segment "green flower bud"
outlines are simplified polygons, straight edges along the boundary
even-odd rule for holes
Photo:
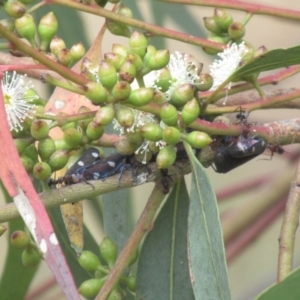
[[[196,79],[194,84],[195,88],[199,91],[207,91],[211,88],[213,84],[213,80],[212,76],[208,73],[201,73],[198,79]]]
[[[148,140],[148,141],[152,141],[154,142],[158,141],[162,139],[162,128],[156,124],[150,123],[141,127],[140,130],[144,138]]]
[[[160,150],[159,144],[158,146],[156,142],[150,142],[148,147],[150,151],[154,153],[158,153]]]
[[[12,19],[2,19],[4,20],[0,20],[0,24],[4,27],[5,27],[6,30],[11,32],[15,29],[14,20]],[[1,35],[0,33],[0,37],[4,37]]]
[[[133,14],[130,8],[124,5],[120,5],[118,12],[118,14],[131,18],[133,17]],[[122,1],[116,0],[110,0],[110,3],[114,3],[115,4],[120,2]]]
[[[27,157],[31,158],[31,159],[34,163],[38,161],[38,154],[35,144],[32,144],[25,148],[25,149],[22,153],[23,156],[27,156]]]
[[[228,35],[224,36],[219,36],[214,34],[210,34],[207,36],[207,40],[219,43],[226,44],[230,41],[230,37]],[[203,47],[201,48],[205,51],[204,52],[210,55],[214,55],[220,52],[220,50],[216,50],[208,47]]]
[[[207,30],[215,34],[221,34],[225,31],[221,29],[217,24],[214,18],[215,17],[204,17],[203,20],[204,20],[204,24]]]
[[[126,107],[122,107],[117,111],[116,116],[116,118],[119,123],[122,127],[129,128],[133,126],[135,119],[135,117],[132,109]]]
[[[69,122],[61,126],[61,130],[64,131],[69,128],[77,128],[77,126],[76,122],[72,121],[73,122]]]
[[[84,250],[78,259],[78,261],[81,267],[87,271],[92,271],[92,272],[96,271],[98,266],[101,264],[99,259],[94,253],[90,251]]]
[[[124,135],[125,135],[127,140],[131,143],[138,144],[140,145],[143,141],[144,139],[140,131],[141,130],[136,129],[135,132],[129,131],[125,131]]]
[[[78,290],[81,295],[87,298],[94,298],[98,293],[102,287],[106,279],[106,277],[103,278],[99,279],[97,279],[93,278],[85,281],[81,284]]]
[[[73,63],[81,59],[84,55],[86,51],[84,46],[82,42],[79,42],[75,44],[70,48],[70,52],[72,59],[72,63]]]
[[[132,62],[127,60],[126,60],[122,66],[121,67],[119,71],[119,78],[124,81],[131,83],[134,81],[136,74],[136,70]]]
[[[140,152],[136,154],[135,155],[134,157],[136,161],[140,162],[138,163],[146,164],[151,160],[153,156],[153,152],[151,151],[146,151],[142,153],[140,153]]]
[[[122,64],[125,62],[126,58],[118,53],[106,53],[105,55],[104,53],[104,58],[107,63],[113,66],[116,70],[117,71],[119,71]]]
[[[112,268],[117,258],[118,252],[117,245],[108,237],[104,237],[100,244],[100,253],[103,259],[107,262],[109,267]]]
[[[198,117],[200,113],[200,107],[198,102],[194,97],[193,99],[186,103],[183,108],[182,111],[181,115],[182,117],[182,121],[184,125],[188,125],[195,121]]]
[[[7,231],[7,227],[5,226],[1,223],[0,224],[0,237]]]
[[[230,25],[232,24],[233,20],[231,14],[229,13],[224,9],[222,9],[216,8],[214,11],[214,19],[218,27],[222,29],[223,30],[227,30]]]
[[[166,95],[162,92],[158,90],[154,90],[154,96],[152,100],[152,102],[157,104],[161,105],[167,102],[167,100]]]
[[[58,170],[59,170],[66,166],[67,163],[69,158],[67,150],[57,150],[51,155],[48,162],[51,168],[52,172]]]
[[[40,257],[39,253],[38,253],[31,247],[27,247],[22,253],[22,262],[25,267],[29,268],[37,266],[40,261],[41,257]]]
[[[72,56],[70,50],[66,48],[63,49],[62,49],[58,52],[57,56],[58,62],[65,66],[69,66],[71,64],[72,60]]]
[[[27,97],[28,98],[30,97],[32,100],[29,101],[29,103],[37,105],[40,105],[45,106],[47,102],[44,99],[40,98],[40,97],[37,93],[33,88],[30,88],[26,90],[24,94],[24,100],[25,102]]]
[[[29,244],[30,242],[30,238],[29,234],[23,231],[19,230],[14,232],[13,232],[10,238],[11,243],[15,248],[22,249],[26,248]]]
[[[77,130],[79,126],[82,131],[83,131],[87,128],[88,124],[91,120],[92,119],[81,119],[83,120],[79,120],[78,119],[76,128]],[[85,106],[81,106],[78,111],[78,114],[88,113],[92,110],[91,109]]]
[[[96,122],[93,119],[88,125],[86,129],[86,134],[89,139],[93,141],[96,140],[100,139],[104,133],[104,127],[100,125]]]
[[[117,151],[122,154],[125,155],[129,155],[133,153],[137,148],[137,144],[130,141],[125,137],[121,137],[123,138],[120,138],[116,146]]]
[[[132,275],[130,275],[130,276],[126,278],[126,276],[123,280],[125,283],[129,291],[134,292],[136,291],[136,276]]]
[[[54,140],[51,138],[46,138],[46,139],[39,141],[38,146],[38,153],[39,155],[43,161],[47,161],[50,158],[51,154],[55,152],[56,148]]]
[[[45,121],[41,120],[35,120],[31,125],[31,135],[37,140],[41,140],[47,138],[49,133],[49,129],[48,125]]]
[[[142,69],[143,63],[142,59],[137,54],[133,53],[129,53],[127,56],[127,60],[131,62],[134,66],[136,71],[140,71]]]
[[[84,87],[85,91],[84,95],[89,99],[91,100],[93,104],[98,105],[106,101],[107,101],[108,95],[107,90],[100,84],[96,82],[90,81]]]
[[[27,5],[28,4],[30,4],[34,2],[36,0],[20,0],[20,2]]]
[[[30,157],[23,155],[22,154],[20,158],[23,165],[26,171],[26,172],[31,173],[33,169],[34,163],[34,162]]]
[[[170,54],[168,50],[158,50],[154,55],[149,58],[148,65],[151,71],[152,70],[159,70],[166,66],[169,62],[170,58]]]
[[[169,144],[174,145],[178,143],[180,139],[180,133],[178,129],[174,127],[167,127],[163,130],[162,134],[162,138],[165,142]]]
[[[128,99],[127,98],[126,103],[128,103],[138,107],[141,106],[143,106],[149,103],[153,99],[154,95],[154,91],[150,88],[138,88],[140,89],[132,90],[130,95]]]
[[[68,128],[68,129],[64,131],[64,135],[63,138],[66,143],[67,144],[72,147],[76,147],[81,143],[82,139],[82,133],[80,132],[76,129],[72,128]]]
[[[26,10],[26,6],[20,2],[15,0],[8,0],[4,3],[3,8],[4,12],[9,16],[13,18],[19,18],[23,16],[25,14]]]
[[[233,22],[228,28],[228,33],[231,38],[231,39],[235,40],[239,40],[240,39],[244,36],[245,32],[245,27],[243,23],[239,22]]]
[[[20,37],[24,38],[29,41],[29,42],[32,46],[36,48],[37,46],[35,40],[36,26],[33,17],[29,14],[25,14],[20,18],[15,19],[15,27]]]
[[[177,110],[174,106],[169,103],[165,103],[162,107],[160,111],[160,117],[161,119],[166,125],[173,126],[177,125],[178,118],[178,114]]]
[[[51,175],[51,169],[49,165],[47,163],[43,162],[39,162],[35,164],[33,168],[33,173],[36,178],[42,181],[46,181]]]
[[[194,97],[194,89],[192,84],[182,84],[174,89],[171,95],[171,103],[176,106],[179,107],[183,106],[185,104],[189,101]]]
[[[176,151],[173,145],[169,145],[171,146],[167,146],[161,149],[158,154],[156,159],[157,167],[160,169],[166,169],[173,165],[176,159]]]
[[[57,56],[59,52],[63,49],[66,49],[66,45],[64,41],[60,38],[56,36],[51,40],[50,45],[50,49],[51,53],[52,53],[56,56]]]
[[[116,70],[113,66],[114,65],[109,64],[105,61],[102,61],[99,67],[99,69],[98,73],[101,83],[105,86],[110,89],[117,83],[118,77]]]
[[[196,131],[190,132],[187,137],[187,140],[190,145],[194,148],[199,149],[201,149],[209,145],[212,141],[211,137],[207,134],[203,132]]]
[[[126,46],[119,44],[113,44],[112,51],[113,53],[118,54],[124,57],[125,58],[128,54],[128,50]]]
[[[46,52],[51,41],[53,39],[57,32],[58,28],[58,22],[53,12],[49,12],[49,13],[42,17],[42,18],[39,23],[38,28],[38,32],[40,40],[40,50]]]
[[[120,36],[128,37],[129,38],[132,32],[132,27],[123,23],[117,22],[111,19],[106,19],[105,25],[110,32],[115,35]]]
[[[114,86],[111,92],[112,100],[112,102],[118,102],[127,100],[129,97],[131,92],[131,88],[130,84],[126,81],[118,81]]]
[[[114,110],[113,108],[109,106],[104,106],[106,107],[101,107],[97,112],[94,118],[95,122],[102,126],[105,126],[111,123],[114,117]]]
[[[19,154],[21,154],[25,149],[25,148],[31,144],[33,140],[30,138],[16,138],[18,139],[14,139],[14,142]]]
[[[148,42],[147,39],[144,34],[137,31],[134,31],[131,36],[129,40],[130,50],[138,55],[142,58],[145,56],[147,49]]]
[[[156,81],[156,85],[159,87],[162,92],[166,92],[170,87],[172,79],[171,73],[169,69],[166,67],[162,69],[159,74],[158,80]]]
[[[122,296],[118,289],[116,288],[114,288],[111,293],[107,299],[108,300],[122,300]]]

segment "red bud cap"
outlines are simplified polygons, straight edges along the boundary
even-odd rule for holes
[[[180,133],[178,129],[174,127],[167,127],[163,130],[162,135],[162,139],[167,143],[171,145],[174,145],[178,143],[180,139]]]
[[[212,141],[211,137],[207,134],[203,132],[196,131],[190,132],[187,137],[187,140],[190,145],[194,148],[197,149],[201,149],[209,145]]]
[[[37,266],[41,259],[40,254],[35,251],[32,247],[27,247],[22,253],[22,261],[24,266],[28,268],[31,268]]]
[[[59,170],[66,166],[67,163],[69,158],[67,150],[57,150],[51,155],[48,162],[51,168],[52,172],[58,170]]]
[[[135,119],[135,117],[132,109],[125,107],[119,108],[116,114],[116,118],[119,123],[122,127],[129,128],[133,126]]]
[[[103,259],[107,262],[109,267],[112,268],[117,258],[118,252],[117,246],[110,238],[106,237],[103,237],[105,238],[101,241],[100,248],[100,253]]]
[[[194,84],[195,88],[199,91],[208,91],[213,85],[213,77],[208,73],[201,73],[199,76],[199,78],[195,80]]]
[[[148,42],[147,39],[144,34],[138,31],[134,31],[131,36],[129,40],[130,50],[138,55],[142,58],[145,56],[147,49]]]
[[[64,134],[63,138],[66,144],[71,147],[76,147],[81,143],[82,139],[82,133],[77,130],[78,129],[73,128],[69,128],[64,131]]]
[[[100,107],[96,114],[94,119],[99,125],[104,126],[105,126],[111,123],[114,117],[114,110],[111,106]]]
[[[105,55],[104,53],[104,58],[107,63],[113,65],[117,72],[120,68],[123,63],[125,62],[126,58],[120,54],[118,53],[106,53]]]
[[[109,64],[105,61],[102,61],[99,67],[99,69],[98,73],[101,83],[105,86],[110,89],[117,83],[118,77],[116,70],[113,66],[114,65]]]
[[[56,57],[61,50],[66,48],[66,45],[64,41],[60,38],[56,36],[51,40],[50,45],[50,50]]]
[[[19,230],[12,233],[10,240],[12,245],[17,248],[19,249],[23,249],[27,247],[28,246],[30,242],[30,238],[29,234],[23,231]]]
[[[84,250],[78,259],[78,261],[81,267],[87,271],[91,271],[92,272],[96,271],[98,266],[101,265],[100,261],[97,255],[90,251]]]
[[[23,16],[25,14],[26,10],[26,6],[22,3],[18,1],[14,0],[6,0],[8,1],[4,2],[3,9],[5,13],[9,16],[13,18],[19,18]]]
[[[112,97],[111,102],[119,102],[127,100],[129,97],[131,92],[131,88],[130,84],[126,81],[118,81],[113,88],[111,92]]]
[[[33,169],[33,173],[36,178],[42,181],[46,181],[51,175],[51,169],[49,165],[47,163],[43,162],[40,162],[36,163]]]
[[[233,20],[231,14],[229,13],[224,9],[222,9],[216,8],[214,11],[214,19],[218,27],[224,30],[227,30],[230,25],[232,24]]]
[[[104,133],[104,127],[99,124],[93,120],[88,125],[86,129],[86,134],[89,139],[93,141],[96,140],[100,139]]]
[[[171,103],[176,106],[179,107],[183,106],[185,104],[189,101],[194,97],[194,88],[192,84],[182,84],[174,89],[171,95]]]
[[[53,12],[49,12],[49,13],[42,17],[42,18],[39,23],[38,28],[38,32],[40,40],[40,50],[43,51],[47,51],[49,44],[56,34],[58,29],[58,22]]]
[[[177,125],[178,117],[178,113],[176,107],[169,103],[165,103],[161,108],[160,112],[160,116],[162,120],[166,125],[173,126]]]
[[[56,148],[54,140],[51,138],[47,138],[40,141],[39,140],[38,149],[38,153],[41,158],[43,161],[47,161],[50,157],[53,152],[55,152]]]
[[[184,125],[188,125],[195,121],[198,117],[200,113],[200,107],[198,102],[194,97],[193,99],[186,103],[183,108],[182,111],[181,115],[182,117],[182,121]]]
[[[129,97],[126,101],[126,102],[135,106],[143,106],[149,103],[150,103],[154,96],[154,91],[150,88],[141,88],[131,91],[131,93]]]
[[[119,78],[124,81],[131,83],[134,81],[136,74],[136,70],[132,62],[127,60],[126,60],[121,67],[119,71]]]
[[[231,38],[231,39],[236,40],[242,39],[245,34],[245,27],[243,23],[239,22],[234,22],[229,26],[228,31],[228,33]]]
[[[78,290],[81,295],[87,298],[93,298],[97,295],[104,283],[106,279],[106,277],[99,279],[94,278],[84,281],[80,286]]]
[[[47,123],[45,121],[41,120],[37,120],[33,122],[32,121],[31,128],[31,135],[37,140],[41,140],[46,138],[47,137],[48,137],[49,132],[49,128]]]
[[[96,82],[90,81],[84,86],[85,92],[85,96],[92,101],[93,104],[97,105],[101,104],[106,101],[107,101],[108,95],[107,90],[100,84]]]
[[[162,138],[162,128],[156,124],[150,123],[141,127],[140,130],[144,138],[148,140],[149,141],[154,141],[152,142],[160,141]]]
[[[15,22],[15,27],[20,37],[24,38],[29,41],[29,42],[32,46],[36,48],[37,46],[35,40],[36,26],[33,17],[29,14],[25,14],[21,17],[16,19]]]
[[[215,17],[204,17],[203,20],[204,20],[204,24],[207,30],[215,34],[221,34],[225,31],[221,29],[217,24],[214,18]]]
[[[176,151],[173,145],[169,145],[171,146],[167,146],[161,149],[158,154],[156,159],[157,167],[160,169],[166,169],[173,165],[176,159]]]

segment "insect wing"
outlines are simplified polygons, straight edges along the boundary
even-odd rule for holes
[[[96,162],[101,161],[99,150],[95,148],[90,148],[86,150],[82,155],[72,166],[66,173],[65,176],[68,176],[74,174],[79,174],[83,173],[86,168],[87,168],[92,164]]]
[[[264,152],[266,148],[266,144],[264,140],[262,138],[256,137],[254,138],[250,137],[246,137],[240,136],[238,140],[230,145],[226,148],[228,153],[231,157],[239,158],[251,156],[256,156]]]

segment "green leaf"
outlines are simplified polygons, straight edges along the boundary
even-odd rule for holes
[[[209,299],[227,300],[231,299],[227,270],[225,259],[223,240],[217,204],[213,189],[207,176],[204,169],[195,156],[190,146],[186,143],[184,143],[189,157],[192,169],[192,183],[190,195],[190,204],[188,218],[189,263],[192,282],[195,298],[200,300]]]
[[[288,276],[281,282],[277,284],[275,284],[266,290],[255,299],[257,300],[289,300],[300,299],[300,290],[299,286],[300,278],[300,268],[298,268]]]
[[[1,299],[5,300],[12,299],[25,299],[26,294],[33,278],[39,266],[32,268],[26,268],[22,263],[22,250],[14,248],[9,241],[8,243],[8,251],[5,259],[5,263],[0,280],[0,291]],[[24,223],[22,219],[18,219],[10,222],[8,224],[9,229],[7,233],[1,237],[3,240],[6,235],[9,240],[12,233],[17,230],[24,230]],[[11,202],[11,199],[1,183],[2,192],[5,196],[6,200],[6,203]],[[16,288],[12,288],[13,284]],[[22,276],[19,275],[22,274]]]
[[[237,78],[255,73],[259,73],[264,71],[275,70],[273,69],[283,68],[294,65],[300,64],[300,46],[296,46],[291,48],[285,49],[278,49],[272,50],[256,58],[256,59],[240,68],[233,74],[230,76],[231,80]]]
[[[136,299],[145,299],[149,300],[164,299],[176,300],[189,299],[194,299],[188,268],[187,249],[187,218],[189,199],[184,180],[184,178],[176,184],[159,214],[155,222],[154,227],[147,236],[143,245],[139,258],[137,274],[137,286]]]

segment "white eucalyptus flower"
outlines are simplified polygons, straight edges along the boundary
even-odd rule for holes
[[[5,72],[4,76],[1,83],[7,118],[9,124],[10,130],[18,131],[23,129],[22,123],[26,117],[31,117],[31,113],[35,111],[35,105],[30,102],[38,97],[36,96],[24,96],[27,90],[33,87],[30,81],[26,84],[24,79],[27,75],[19,75],[14,71],[11,77],[8,72]]]

